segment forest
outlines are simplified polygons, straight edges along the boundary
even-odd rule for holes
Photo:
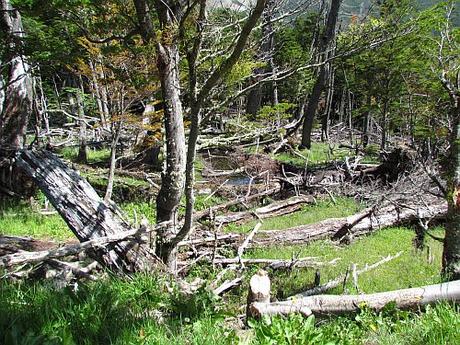
[[[456,0],[55,0],[0,0],[0,344],[434,344],[460,344],[460,2]]]

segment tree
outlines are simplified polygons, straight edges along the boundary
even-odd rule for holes
[[[166,165],[162,175],[162,184],[156,200],[157,222],[168,221],[175,225],[157,234],[156,252],[171,271],[175,271],[177,244],[188,235],[192,228],[192,219],[194,204],[193,186],[194,182],[194,163],[203,105],[214,87],[228,74],[240,58],[249,36],[262,13],[266,0],[259,0],[245,22],[240,33],[233,46],[231,51],[203,82],[200,89],[197,64],[203,42],[203,33],[206,23],[207,1],[203,0],[189,4],[186,1],[156,1],[154,6],[159,23],[159,39],[155,42],[157,58],[157,63],[164,105],[164,115],[166,150]],[[181,60],[179,45],[183,43],[185,47],[185,56],[188,67],[188,94],[191,124],[187,147],[185,141],[184,114],[180,89],[181,82],[179,72]],[[140,30],[146,43],[154,39],[154,28],[148,5],[145,0],[134,0]],[[178,208],[185,187],[186,212],[183,226],[179,230],[178,221]],[[197,15],[192,38],[185,39],[186,26],[192,15]]]
[[[16,151],[24,147],[25,143],[25,138],[29,117],[32,111],[32,80],[29,62],[24,55],[24,32],[21,17],[18,11],[11,6],[9,0],[1,0],[0,5],[0,27],[1,31],[0,42],[4,42],[1,59],[4,64],[0,73],[0,88],[5,89],[4,94],[0,96],[2,108],[0,108],[0,169],[6,172],[1,174],[0,187],[6,191],[21,194],[30,192],[31,186],[23,180],[24,176],[15,170],[10,169],[12,165],[11,159]],[[3,68],[6,68],[5,78],[3,84]]]
[[[440,34],[438,45],[437,68],[439,78],[443,86],[449,95],[451,102],[451,114],[453,121],[452,131],[450,139],[450,150],[447,167],[447,193],[448,211],[446,225],[446,231],[444,240],[443,261],[443,272],[445,276],[452,280],[460,279],[460,86],[459,82],[460,60],[460,32],[459,28],[453,29],[451,21],[453,12],[455,8],[455,1],[448,1],[446,4],[446,15],[444,23],[439,32]]]
[[[314,118],[317,110],[321,94],[325,86],[326,80],[326,67],[323,63],[319,68],[318,74],[305,112],[302,130],[302,138],[301,147],[311,149],[311,134],[313,127]],[[332,0],[331,3],[327,18],[326,26],[318,41],[318,45],[317,49],[319,56],[319,61],[324,62],[327,60],[331,42],[334,40],[341,0]]]

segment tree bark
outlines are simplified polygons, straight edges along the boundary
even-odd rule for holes
[[[17,163],[19,167],[34,179],[36,183],[76,236],[81,243],[103,237],[120,235],[127,231],[133,230],[127,222],[123,219],[120,211],[112,204],[104,202],[86,180],[69,168],[56,156],[46,150],[36,151],[24,150],[17,158]],[[155,262],[155,255],[151,252],[147,243],[141,239],[137,239],[122,241],[110,244],[105,247],[94,249],[93,257],[104,266],[117,272],[132,273],[140,271],[150,270]]]
[[[6,46],[5,52],[0,59],[7,67],[6,79],[1,81],[2,105],[0,112],[0,195],[4,193],[9,196],[31,196],[35,190],[30,179],[26,178],[15,166],[13,157],[16,151],[24,147],[26,138],[26,131],[33,104],[33,86],[29,63],[23,53],[25,35],[23,30],[21,17],[18,11],[12,7],[9,0],[0,0],[0,29],[4,34]]]
[[[5,92],[3,107],[0,116],[0,147],[4,150],[10,150],[14,151],[23,147],[25,143],[25,138],[29,116],[32,111],[32,80],[30,74],[30,67],[23,53],[23,41],[25,36],[20,15],[18,11],[11,6],[9,0],[0,0],[0,7],[1,12],[0,21],[0,27],[6,35],[7,50],[2,60],[9,65],[8,76],[6,81],[7,85]]]
[[[448,193],[447,195],[448,207],[445,238],[444,238],[443,261],[443,272],[445,276],[452,280],[456,279],[460,279],[460,93],[457,102],[455,112],[455,122],[450,142],[451,148],[448,170]]]
[[[304,121],[302,129],[302,137],[301,148],[311,149],[311,134],[313,127],[314,120],[321,94],[325,86],[326,74],[325,64],[323,64],[319,69],[318,75],[310,98],[307,107],[304,118]],[[332,0],[328,14],[325,32],[318,42],[318,51],[320,55],[319,61],[323,62],[328,58],[327,50],[335,36],[336,25],[339,11],[342,0]]]

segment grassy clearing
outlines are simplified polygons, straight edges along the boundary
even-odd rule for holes
[[[50,239],[60,241],[68,240],[74,237],[61,217],[57,214],[51,215],[43,215],[38,212],[38,209],[43,207],[43,203],[39,202],[32,207],[30,203],[22,202],[18,203],[10,203],[2,205],[0,213],[0,235],[29,236],[38,239]]]
[[[270,230],[283,229],[316,222],[329,218],[336,218],[350,216],[364,207],[351,198],[337,197],[335,205],[330,199],[320,200],[316,204],[304,206],[301,210],[287,215],[265,219],[260,230]],[[246,233],[252,230],[257,222],[256,220],[241,225],[231,224],[225,227],[225,231],[229,232]]]
[[[184,297],[174,289],[172,293],[167,287],[175,285],[164,275],[138,275],[128,280],[113,277],[106,280],[80,285],[77,290],[70,288],[57,290],[44,283],[28,284],[0,282],[0,343],[9,344],[203,344],[431,344],[457,344],[460,339],[460,315],[454,307],[443,304],[430,308],[423,314],[399,311],[389,307],[378,315],[365,309],[355,315],[319,320],[307,319],[297,316],[267,319],[251,323],[251,329],[243,332],[232,330],[232,323],[224,321],[226,317],[239,313],[229,303],[236,305],[244,304],[246,288],[236,289],[229,300],[217,300],[205,288],[192,297]],[[330,270],[323,270],[323,277],[334,277],[351,262],[359,263],[372,262],[384,255],[401,250],[405,251],[403,256],[370,273],[363,274],[359,279],[361,290],[371,292],[438,282],[440,262],[440,245],[428,240],[435,258],[433,264],[428,264],[423,253],[415,253],[411,246],[414,233],[409,229],[394,228],[381,231],[343,248],[336,247],[326,241],[319,242],[305,247],[270,248],[251,251],[249,257],[278,257],[288,258],[294,253],[305,255],[320,255],[325,258],[342,257],[340,264]],[[299,279],[300,270],[291,273],[271,274],[275,291],[281,288],[285,291],[294,290],[290,282]],[[305,278],[302,288],[307,287],[309,280]],[[442,235],[442,229],[437,229],[435,234]],[[339,288],[335,293],[342,293]]]

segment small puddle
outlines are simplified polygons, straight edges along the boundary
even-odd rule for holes
[[[249,185],[251,183],[251,179],[249,176],[239,175],[235,175],[237,176],[232,176],[228,177],[228,182],[227,180],[226,185],[241,186],[245,185]],[[255,182],[254,180],[253,183]]]

